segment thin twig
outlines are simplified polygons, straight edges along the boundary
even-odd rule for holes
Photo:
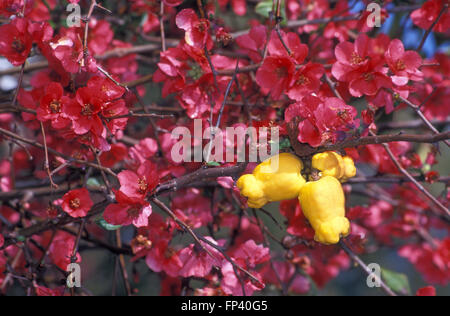
[[[126,267],[125,259],[123,254],[119,254],[119,261],[121,269],[123,279],[125,286],[126,291],[128,296],[132,296],[132,291],[131,286],[129,280],[128,273]],[[120,229],[116,230],[116,238],[117,246],[118,248],[122,248],[122,243]]]
[[[46,138],[45,129],[42,122],[40,122],[41,133],[42,133],[44,145],[44,150],[45,158],[44,167],[48,175],[51,186],[52,187],[57,188],[58,186],[59,185],[55,184],[52,178],[52,173],[50,169],[48,151]]]
[[[346,244],[342,239],[339,243],[340,247],[349,255],[351,259],[363,269],[369,276],[373,276],[375,278],[376,282],[380,284],[381,288],[390,296],[397,296],[397,295],[390,287],[386,285],[382,279],[371,271],[367,265],[363,262],[361,258],[354,253]]]
[[[388,144],[383,143],[382,145],[388,154],[390,158],[400,172],[405,176],[431,201],[448,216],[450,217],[450,211],[438,200],[427,190],[404,168],[390,149]]]
[[[422,49],[428,37],[441,18],[445,13],[447,10],[449,6],[449,4],[447,3],[445,3],[438,16],[437,17],[426,32],[425,33],[417,49],[417,52],[420,52]]]

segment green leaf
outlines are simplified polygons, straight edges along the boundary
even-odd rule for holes
[[[215,161],[211,161],[207,163],[207,166],[212,167],[217,167],[221,165],[221,164]]]
[[[285,148],[290,148],[291,146],[290,140],[287,138],[283,138],[285,139],[282,139],[279,146],[280,148],[280,150],[287,149]]]
[[[258,14],[267,18],[269,18],[269,14],[272,10],[273,4],[272,5],[272,0],[268,1],[267,0],[258,3],[255,8],[255,12]]]
[[[389,270],[383,268],[381,272],[382,278],[389,287],[395,292],[406,295],[410,295],[411,291],[411,290],[409,282],[408,277],[404,274]]]
[[[266,18],[267,18],[271,17],[269,15],[272,10],[273,6],[273,1],[271,0],[265,0],[263,1],[258,3],[255,8],[255,12],[260,15]],[[282,1],[281,8],[281,14],[282,20],[281,25],[285,25],[287,20],[286,18],[285,1],[281,0],[279,1]]]
[[[100,187],[101,185],[99,181],[95,178],[89,178],[87,182],[87,185],[93,187]]]
[[[101,227],[106,230],[110,231],[114,231],[119,229],[122,227],[119,225],[113,225],[108,223],[104,218],[100,218],[96,223]]]

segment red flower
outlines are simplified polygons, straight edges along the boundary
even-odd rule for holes
[[[339,98],[326,98],[323,100],[317,97],[310,95],[303,98],[302,101],[291,105],[285,112],[285,118],[288,123],[297,116],[303,119],[298,126],[299,131],[298,140],[303,143],[307,143],[314,147],[320,146],[327,142],[336,142],[341,134],[338,132],[343,132],[351,130],[359,126],[359,120],[355,119],[357,112],[355,108],[347,104]]]
[[[287,232],[292,235],[300,237],[305,240],[309,240],[310,241],[314,240],[314,231],[307,220],[303,213],[297,198],[296,200],[284,201],[280,202],[280,212],[287,218],[288,222]]]
[[[76,97],[72,99],[65,97],[63,99],[64,106],[63,110],[64,114],[72,120],[74,132],[79,135],[85,134],[90,131],[97,135],[101,135],[104,127],[98,114],[102,110],[104,103],[97,90],[94,90],[87,87],[77,89]]]
[[[75,218],[80,217],[85,217],[90,210],[94,204],[90,197],[89,191],[85,187],[80,189],[72,190],[65,194],[62,199],[63,201],[61,205],[64,211],[70,215],[70,216]]]
[[[179,5],[183,3],[184,0],[163,0],[164,4],[168,6],[174,7]]]
[[[132,159],[132,160],[136,161],[140,164],[144,163],[146,159],[148,159],[154,156],[158,151],[158,145],[157,141],[151,138],[146,138],[141,140],[138,144],[129,149],[129,154]]]
[[[416,292],[416,296],[436,296],[436,291],[435,287],[431,286],[428,286],[420,289]]]
[[[202,49],[206,47],[209,48],[213,44],[210,36],[208,32],[210,25],[208,19],[199,19],[194,10],[190,9],[185,9],[177,14],[176,19],[176,23],[179,28],[185,30],[185,40],[188,45],[198,48]]]
[[[68,34],[65,36],[60,36],[56,38],[50,43],[51,49],[50,53],[57,59],[64,69],[66,71],[70,73],[77,73],[80,68],[80,64],[83,58],[83,45],[80,37],[76,37],[75,32],[65,32]]]
[[[421,8],[416,10],[412,12],[411,17],[414,24],[424,29],[428,30],[434,22],[438,17],[445,4],[449,2],[446,0],[430,0],[425,2]],[[449,29],[450,25],[450,12],[447,10],[436,25],[433,30],[439,32],[445,32]]]
[[[89,23],[88,44],[89,52],[93,55],[99,55],[103,54],[107,50],[113,39],[114,34],[108,21],[103,20],[99,20],[92,18]]]
[[[122,87],[117,85],[111,80],[105,77],[95,76],[88,80],[87,87],[94,91],[99,98],[105,102],[109,102],[121,98],[124,94],[126,90]]]
[[[128,114],[129,112],[128,108],[127,108],[124,100],[120,99],[115,101],[106,103],[103,109],[102,114],[107,120],[106,124],[109,130],[113,135],[117,135],[117,132],[125,129],[128,121],[128,117],[120,117]],[[121,118],[112,118],[118,116]]]
[[[413,245],[406,245],[399,250],[399,255],[408,259],[424,277],[427,282],[439,284],[446,286],[450,280],[450,239],[446,239],[439,243],[438,249],[433,249],[429,244]]]
[[[104,219],[109,223],[113,225],[120,225],[127,226],[132,224],[136,227],[146,227],[148,224],[148,218],[152,212],[152,208],[150,204],[145,202],[138,198],[128,196],[119,190],[115,192],[116,199],[119,204],[111,204],[107,206],[104,212]]]
[[[223,278],[220,283],[222,292],[228,295],[237,296],[242,296],[244,295],[241,282],[236,276],[235,272],[231,263],[227,261],[223,261],[221,271]],[[262,289],[259,284],[247,278],[243,281],[244,285],[245,295],[252,296],[254,292]],[[252,271],[252,275],[259,280],[261,284],[263,284],[261,275],[258,272]]]
[[[64,295],[64,287],[57,288],[53,290],[49,288],[41,286],[37,286],[35,289],[37,297],[38,296],[55,297]]]
[[[147,265],[151,270],[155,272],[159,272],[163,271],[169,275],[169,276],[176,277],[180,275],[180,271],[183,266],[183,262],[180,260],[179,253],[181,253],[170,246],[168,240],[164,240],[158,242],[153,245],[151,249],[147,253],[145,261]]]
[[[211,270],[213,266],[220,266],[221,254],[215,249],[209,245],[204,242],[201,242],[203,247],[205,247],[216,258],[213,258],[205,251],[196,244],[192,244],[187,247],[183,249],[179,252],[179,258],[183,263],[183,267],[180,272],[180,276],[187,278],[188,277],[201,277],[199,278],[207,277]],[[217,245],[217,242],[210,237],[204,237],[209,241]]]
[[[311,288],[310,281],[304,276],[296,273],[296,267],[288,262],[284,261],[274,261],[273,265],[266,265],[263,269],[264,281],[275,285],[281,289],[283,284],[289,284],[289,290],[297,294],[305,294],[309,292]],[[282,284],[279,284],[281,280]]]
[[[323,75],[325,71],[322,65],[316,64],[308,63],[297,71],[294,76],[291,84],[287,94],[291,99],[299,101],[304,97],[313,93],[317,93],[320,88],[321,82],[320,80]]]
[[[145,161],[137,170],[137,172],[135,172],[128,170],[123,171],[118,174],[118,178],[121,186],[120,191],[130,198],[144,199],[148,193],[152,191],[156,186],[158,184],[159,178],[157,171],[156,166],[149,161]]]
[[[383,173],[389,173],[398,174],[399,172],[395,165],[390,158],[383,146],[379,145],[375,145],[371,144],[366,146],[362,148],[360,153],[362,161],[368,162],[378,168],[378,172]],[[389,143],[389,147],[396,157],[400,157],[406,154],[406,153],[411,147],[409,143],[405,142],[393,142]]]
[[[295,70],[295,66],[291,59],[287,57],[271,56],[265,59],[263,64],[258,70],[256,76],[256,81],[266,94],[270,92],[273,99],[278,100],[282,94],[282,93],[286,91],[290,84],[292,80]]]
[[[231,5],[234,13],[239,16],[243,16],[247,13],[246,0],[219,0],[218,2],[221,8],[224,9],[231,1]]]
[[[127,155],[128,151],[127,146],[121,143],[116,143],[118,144],[112,144],[111,147],[110,151],[103,152],[100,156],[100,161],[102,165],[102,166],[106,167],[111,168],[116,164],[124,160],[124,159]]]
[[[6,16],[8,17],[20,11],[23,6],[23,0],[1,0],[0,3],[0,15]]]
[[[271,56],[290,57],[298,64],[302,64],[308,55],[309,50],[307,45],[301,43],[300,39],[297,34],[293,33],[294,32],[286,33],[280,31],[284,43],[290,51],[292,55],[289,55],[287,50],[281,41],[276,31],[272,31],[271,38],[268,45],[268,51]]]
[[[28,31],[29,23],[27,19],[21,18],[15,18],[11,23],[4,25],[0,26],[0,34],[2,34],[0,41],[0,55],[5,57],[15,66],[21,65],[25,62],[29,55],[32,47],[32,38]]]
[[[361,34],[356,40],[354,44],[348,42],[344,42],[337,45],[335,51],[337,62],[333,64],[332,71],[333,76],[340,81],[349,83],[349,90],[351,94],[356,97],[360,97],[364,95],[375,96],[381,87],[391,87],[391,80],[385,75],[386,71],[383,60],[369,55],[369,39],[366,34]]]
[[[385,54],[386,60],[389,66],[391,71],[395,74],[392,78],[392,80],[396,85],[401,86],[406,85],[409,81],[409,79],[416,80],[416,81],[422,79],[423,75],[418,69],[422,64],[422,59],[418,53],[414,51],[407,51],[405,52],[403,43],[397,39],[392,40],[386,53]]]
[[[73,253],[75,242],[76,237],[65,232],[59,231],[50,246],[49,251],[49,256],[53,263],[57,266],[64,271],[66,271],[69,264],[71,264],[71,258]],[[78,252],[76,255],[76,262],[81,262],[81,257]]]
[[[266,30],[266,26],[259,25],[251,28],[248,34],[245,34],[236,38],[236,42],[255,63],[261,62],[262,58],[262,51],[264,48],[267,39]]]
[[[210,201],[202,195],[202,192],[196,189],[189,189],[184,191],[180,191],[178,195],[173,199],[172,204],[172,208],[178,217],[183,220],[187,223],[193,228],[199,228],[206,225],[212,221],[212,217]]]
[[[37,119],[43,122],[47,121],[51,121],[52,127],[58,129],[66,127],[70,122],[70,121],[65,115],[62,111],[63,106],[62,101],[63,94],[64,90],[60,83],[52,82],[47,87],[45,94],[41,99],[39,108],[37,110]]]

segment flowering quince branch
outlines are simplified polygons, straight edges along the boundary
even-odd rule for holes
[[[372,183],[399,183],[399,184],[412,181],[407,177],[359,177],[355,178],[349,179],[347,183],[351,184]],[[440,177],[434,180],[436,182],[441,182],[447,184],[450,182],[450,177]],[[425,177],[420,175],[418,176],[414,176],[414,178],[418,181],[426,181]]]
[[[427,127],[436,134],[439,134],[439,132],[434,126],[426,117],[421,110],[419,106],[413,103],[407,99],[400,96],[397,96],[401,101],[405,103],[414,110]],[[448,140],[444,140],[444,143],[448,146],[450,147],[450,143]]]
[[[234,272],[237,278],[240,279],[240,283],[243,284],[243,282],[237,270],[241,271],[246,275],[254,282],[261,284],[259,280],[248,271],[239,265],[235,263],[233,259],[226,254],[223,249],[218,246],[202,236],[197,235],[187,224],[182,221],[162,202],[155,198],[151,200],[158,206],[172,217],[175,221],[178,224],[187,232],[188,232],[206,253],[213,258],[215,257],[202,243],[202,242],[207,244],[219,252],[233,267]],[[245,292],[244,285],[242,285],[242,292],[245,297]]]
[[[424,121],[420,119],[416,119],[416,120],[407,121],[403,122],[392,122],[382,123],[378,124],[378,129],[379,131],[390,130],[396,130],[413,129],[417,129],[425,126],[425,125]],[[447,119],[443,121],[437,120],[435,120],[430,122],[432,126],[444,127],[448,125],[450,125],[450,118]]]
[[[370,136],[360,137],[356,139],[350,139],[333,145],[329,145],[321,147],[315,148],[298,144],[295,149],[297,155],[301,157],[311,156],[311,155],[322,152],[340,150],[347,148],[351,148],[361,146],[373,144],[383,144],[393,142],[403,141],[419,143],[435,143],[446,140],[450,139],[450,132],[444,132],[442,133],[427,135],[404,134],[384,135],[376,135]]]
[[[227,176],[235,177],[239,176],[247,167],[247,163],[238,163],[237,165],[228,167],[224,167],[212,168],[204,169],[202,168],[196,171],[180,177],[166,182],[159,185],[155,190],[154,194],[158,195],[168,191],[175,190],[179,190],[188,185],[196,180],[201,179],[215,179],[221,177],[229,177]]]
[[[370,268],[366,265],[362,259],[353,252],[348,246],[344,240],[341,240],[339,244],[341,248],[345,251],[356,264],[361,267],[361,269],[369,275],[373,275],[377,280],[381,286],[381,287],[389,296],[393,296],[394,297],[398,295],[388,286],[386,284],[381,278],[381,277],[374,275],[373,274]]]
[[[395,156],[392,151],[386,143],[382,144],[388,154],[390,158],[394,163],[401,173],[405,175],[417,188],[441,210],[450,218],[450,212],[448,208],[446,207],[438,200],[415,179],[401,164]]]
[[[18,238],[20,239],[29,237],[40,234],[49,230],[56,230],[62,227],[77,221],[80,219],[66,216],[56,220],[47,220],[28,227],[22,229],[10,235],[8,240],[7,238],[4,243],[0,250],[5,250],[8,246],[13,245],[19,242]],[[105,200],[94,205],[89,213],[86,217],[90,218],[98,215],[102,213],[106,205],[110,204],[110,202]]]
[[[126,291],[128,296],[132,296],[132,291],[126,267],[125,259],[123,254],[119,254],[119,262],[121,270],[122,276],[125,286]],[[122,243],[120,229],[116,230],[116,239],[118,249],[122,248]]]
[[[103,167],[91,162],[73,158],[66,155],[55,150],[51,148],[47,148],[47,151],[52,154],[63,158],[74,163],[84,164],[91,167],[101,170],[116,178],[118,176],[109,168]],[[7,130],[0,128],[0,134],[2,134],[17,140],[18,141],[28,144],[41,149],[45,150],[45,146],[37,142],[20,136]]]
[[[153,198],[152,201],[160,208],[173,218],[176,223],[194,238],[195,242],[210,256],[214,259],[214,256],[201,242],[199,237],[193,231],[188,225],[181,220],[174,214],[172,210],[171,210],[162,202],[156,198]]]
[[[17,105],[17,99],[21,86],[22,86],[24,74],[25,64],[24,64],[20,67],[20,71],[18,83],[12,102],[12,105],[15,106]]]
[[[45,160],[44,167],[47,172],[48,176],[50,181],[51,187],[57,188],[57,185],[53,182],[52,175],[49,165],[48,152],[46,136],[44,127],[42,122],[40,122],[41,133],[42,133],[44,145]]]
[[[0,71],[0,76],[18,74],[18,86],[0,99],[0,135],[10,146],[5,158],[0,160],[0,289],[7,294],[11,285],[19,285],[30,295],[63,295],[65,290],[47,276],[67,277],[66,265],[80,262],[83,252],[94,248],[111,252],[116,257],[111,292],[117,294],[117,277],[121,274],[126,295],[138,294],[139,273],[135,267],[142,263],[161,278],[161,295],[251,295],[257,291],[273,294],[273,284],[281,294],[314,294],[354,261],[369,274],[369,268],[358,255],[385,246],[410,261],[428,283],[447,285],[450,279],[443,264],[450,242],[435,232],[447,228],[449,221],[447,205],[449,180],[435,164],[442,156],[438,144],[449,140],[447,107],[442,107],[448,97],[448,57],[438,52],[428,60],[368,24],[370,11],[353,12],[357,2],[309,0],[306,8],[296,0],[272,1],[269,15],[254,1],[237,0],[184,2],[180,0],[135,0],[111,7],[143,19],[136,30],[126,18],[101,6],[96,0],[84,1],[87,13],[80,27],[64,27],[55,18],[64,7],[57,1],[36,0],[30,5],[19,0],[0,1],[0,54],[15,67]],[[286,177],[272,183],[275,188],[260,179],[260,167],[234,158],[210,162],[211,146],[205,162],[174,161],[173,152],[180,140],[173,138],[177,127],[192,131],[202,121],[201,133],[212,126],[223,130],[213,134],[214,141],[223,136],[223,149],[253,146],[253,135],[234,142],[224,128],[276,128],[280,133],[281,167]],[[425,32],[419,47],[420,52],[431,32],[447,34],[450,20],[445,0],[430,0],[425,3],[400,6],[393,2],[381,9],[382,21],[394,14],[394,25],[407,18]],[[252,28],[239,32],[220,17],[223,10],[231,10]],[[394,111],[401,113],[406,105],[413,109],[421,120],[387,123]],[[260,209],[281,229],[278,235],[260,219],[254,207],[280,200]],[[432,196],[423,183],[435,183],[446,190],[439,198]],[[250,22],[245,16],[253,8],[260,16]],[[396,293],[383,280],[382,287],[389,296]],[[375,170],[369,177],[360,166],[367,164]],[[207,142],[195,135],[191,147]],[[106,242],[109,232],[114,229],[115,242]],[[394,130],[421,128],[409,134]],[[272,248],[269,237],[282,247]],[[198,234],[207,228],[209,237]],[[31,55],[38,61],[26,63]],[[133,263],[133,275],[126,268]],[[278,220],[278,211],[287,221]],[[418,294],[433,292],[423,288]],[[338,202],[331,205],[328,196]],[[422,144],[419,151],[413,144]]]
[[[449,3],[445,3],[442,8],[437,17],[431,25],[429,29],[427,30],[426,31],[417,49],[417,50],[419,53],[422,49],[429,35],[430,35],[434,28],[447,11],[449,7]]]
[[[163,52],[166,51],[166,42],[165,37],[164,20],[164,3],[165,2],[161,1],[160,8],[160,28],[161,38],[162,50]]]

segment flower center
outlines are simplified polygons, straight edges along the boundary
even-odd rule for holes
[[[201,20],[197,27],[197,30],[200,32],[204,32],[207,28],[208,27],[208,23],[207,22],[202,20],[202,22]]]
[[[176,252],[173,248],[169,247],[168,246],[164,254],[164,255],[166,259],[169,259],[176,254]]]
[[[142,178],[138,180],[138,183],[139,193],[144,194],[145,194],[148,188],[148,185],[145,178]]]
[[[296,82],[297,85],[306,85],[310,83],[310,79],[304,76],[305,75],[300,75],[300,76]]]
[[[397,70],[402,71],[406,69],[406,66],[403,60],[398,60],[396,64],[396,66]]]
[[[49,105],[50,111],[54,114],[59,113],[61,110],[61,105],[59,101],[57,100],[53,100]]]
[[[372,73],[365,73],[364,76],[364,80],[368,82],[373,80],[374,78],[374,77]]]
[[[20,39],[16,38],[15,37],[12,43],[12,47],[16,52],[20,53],[24,52],[25,48],[25,46],[23,42]]]
[[[202,68],[197,64],[193,64],[192,63],[191,68],[187,73],[188,76],[194,80],[197,80],[201,78],[203,74]]]
[[[71,200],[70,200],[69,204],[72,209],[76,209],[80,207],[81,203],[81,202],[79,198],[75,198]]]
[[[136,207],[130,207],[127,211],[128,216],[134,219],[135,218],[139,217],[140,213],[140,209]]]
[[[281,68],[277,68],[275,72],[276,72],[277,77],[280,79],[286,77],[288,73],[287,69],[284,67],[279,67]]]
[[[351,56],[351,60],[350,60],[352,65],[358,65],[360,64],[365,60],[355,52],[353,52]]]
[[[93,108],[94,107],[90,104],[85,104],[82,108],[81,113],[82,115],[89,116],[93,114],[94,113]]]

